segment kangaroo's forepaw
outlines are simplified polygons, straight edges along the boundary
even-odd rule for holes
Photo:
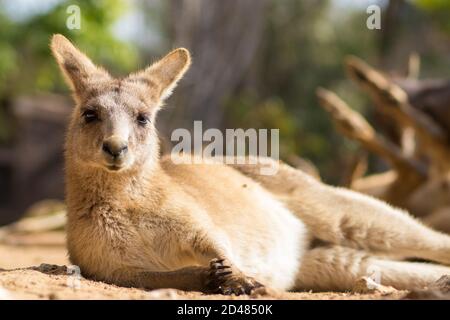
[[[207,289],[212,293],[217,293],[227,295],[236,294],[234,295],[251,294],[256,289],[264,287],[264,286],[252,278],[246,276],[236,269],[225,259],[213,259],[210,263],[210,270],[208,276]]]

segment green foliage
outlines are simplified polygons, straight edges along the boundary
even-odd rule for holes
[[[136,64],[137,54],[132,48],[117,40],[112,33],[111,26],[126,9],[125,2],[118,0],[100,0],[96,1],[63,1],[45,13],[33,16],[23,21],[14,21],[5,14],[0,12],[0,70],[0,96],[13,96],[23,93],[29,93],[37,91],[56,91],[67,90],[62,81],[56,65],[49,49],[49,42],[52,35],[56,33],[64,34],[73,41],[98,63],[104,65],[114,72],[119,72],[133,68]],[[70,14],[66,12],[68,5],[77,4],[81,10],[81,30],[69,30],[66,26],[66,20]]]
[[[293,138],[298,130],[296,121],[290,115],[282,99],[276,97],[272,97],[264,101],[259,101],[253,96],[239,96],[239,98],[230,100],[227,104],[227,117],[234,128],[238,128],[275,129],[279,129],[280,137],[280,153],[287,154],[294,152],[299,152],[296,149],[297,145]]]
[[[446,0],[416,0],[417,5],[429,14],[430,14],[433,20],[440,25],[440,27],[448,33],[450,33],[450,21],[449,17],[450,11],[450,1]]]
[[[286,158],[292,153],[311,159],[319,168],[328,181],[336,183],[343,173],[336,169],[338,155],[354,151],[355,146],[336,133],[328,115],[319,106],[315,95],[316,87],[323,86],[334,90],[353,107],[363,112],[368,99],[358,91],[346,78],[342,64],[346,55],[355,54],[371,61],[375,57],[377,31],[368,30],[365,26],[367,15],[359,11],[342,13],[330,12],[330,3],[326,1],[307,1],[285,0],[272,2],[264,39],[264,44],[261,50],[262,60],[257,70],[258,74],[257,79],[261,79],[257,91],[250,94],[246,88],[227,104],[227,108],[230,112],[228,123],[233,126],[237,123],[245,127],[280,128],[280,153],[282,158]]]

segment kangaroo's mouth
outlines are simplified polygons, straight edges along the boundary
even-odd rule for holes
[[[124,163],[120,162],[107,162],[103,164],[103,166],[107,171],[116,172],[120,171],[126,168],[128,166]]]
[[[124,168],[122,167],[124,166],[121,166],[113,164],[114,165],[108,165],[106,166],[108,170],[113,171],[118,171]]]
[[[116,157],[116,158],[104,156],[100,163],[103,167],[105,169],[110,172],[116,172],[125,170],[131,166],[133,164],[134,158],[132,155],[125,155],[127,156]]]
[[[126,168],[128,163],[129,162],[125,160],[127,159],[106,159],[106,161],[103,161],[103,166],[109,171],[115,172],[120,171]]]

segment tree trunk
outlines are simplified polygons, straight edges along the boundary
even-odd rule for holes
[[[202,120],[204,129],[213,127],[220,128],[222,124],[225,99],[230,96],[245,76],[255,57],[262,35],[267,0],[234,0],[220,1],[198,0],[170,0],[170,19],[175,46],[184,46],[191,51],[193,58],[193,66],[183,83],[175,92],[175,96],[171,98],[170,102],[175,108],[169,112],[165,113],[167,127],[161,129],[165,131],[180,127],[191,129],[193,120]]]

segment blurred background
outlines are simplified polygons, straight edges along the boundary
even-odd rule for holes
[[[316,95],[316,88],[324,87],[333,91],[376,128],[374,132],[382,132],[398,152],[425,170],[419,170],[425,177],[400,199],[360,187],[364,191],[411,210],[419,216],[448,209],[450,205],[450,182],[445,177],[449,170],[433,171],[435,163],[423,154],[408,156],[402,145],[397,123],[374,107],[374,100],[349,79],[344,65],[348,55],[358,56],[380,70],[417,100],[413,107],[421,110],[436,122],[440,131],[450,132],[450,86],[448,81],[450,66],[450,1],[444,0],[357,0],[154,0],[132,1],[118,0],[72,1],[54,0],[40,1],[26,0],[0,1],[0,225],[12,222],[23,216],[33,204],[47,199],[45,210],[62,210],[61,200],[64,196],[63,171],[63,145],[65,125],[72,105],[69,92],[49,51],[49,39],[53,33],[63,33],[95,61],[116,75],[122,75],[144,67],[174,47],[186,46],[193,55],[193,66],[159,116],[158,126],[166,149],[172,129],[181,127],[191,128],[194,120],[203,120],[203,128],[280,128],[280,157],[294,166],[303,168],[328,183],[359,189],[353,180],[393,171],[392,163],[381,154],[366,152],[367,146],[354,141],[335,129],[333,117],[321,107]],[[81,8],[81,30],[70,30],[66,27],[67,9],[73,3]],[[365,11],[373,3],[381,7],[381,30],[369,30],[365,24],[370,14]],[[412,202],[405,203],[417,189],[418,184],[426,189]],[[439,225],[450,221],[450,214],[442,215]],[[423,206],[423,202],[438,203],[432,207]],[[445,149],[448,134],[439,147]],[[397,182],[405,179],[397,172]]]

